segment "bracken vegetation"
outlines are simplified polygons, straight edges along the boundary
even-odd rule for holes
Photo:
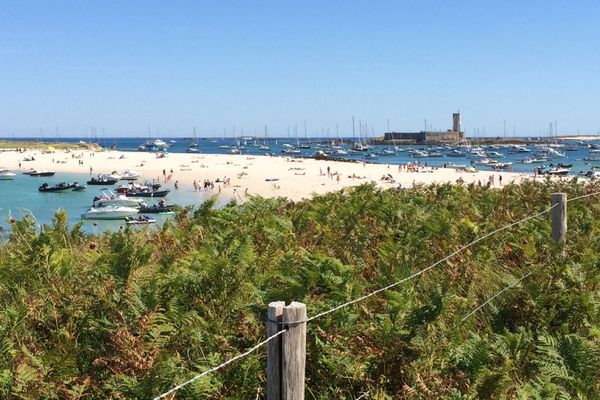
[[[185,209],[160,229],[121,231],[93,237],[68,224],[66,215],[57,212],[52,225],[36,229],[33,219],[15,220],[8,241],[0,247],[0,399],[149,399],[250,347],[265,337],[266,304],[278,300],[306,302],[309,316],[399,280],[427,266],[483,234],[549,207],[552,192],[565,191],[572,197],[599,190],[599,186],[574,182],[527,182],[498,190],[475,186],[442,185],[383,191],[367,185],[293,204],[283,199],[254,198],[242,205],[231,204],[217,211],[211,201],[195,209]],[[493,235],[415,279],[308,324],[306,399],[355,398],[368,391],[370,399],[600,399],[600,198],[590,197],[568,204],[569,232],[564,255],[551,238],[550,214]],[[265,350],[261,350],[179,390],[171,399],[259,399],[265,397]],[[532,270],[533,274],[463,322],[463,317],[488,298]]]

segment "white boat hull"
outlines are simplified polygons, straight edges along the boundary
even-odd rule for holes
[[[125,217],[134,215],[138,214],[138,210],[134,208],[128,207],[104,207],[100,208],[91,208],[81,215],[83,219],[102,220],[117,220],[124,219]]]
[[[93,204],[94,207],[98,208],[114,206],[137,207],[139,207],[143,201],[142,199],[132,198],[118,198],[114,199],[106,199],[96,200]]]
[[[0,173],[0,180],[14,180],[16,176],[16,174],[8,172],[4,172],[6,173]]]

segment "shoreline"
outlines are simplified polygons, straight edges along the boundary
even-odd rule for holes
[[[81,173],[89,176],[134,170],[142,173],[141,181],[157,179],[165,187],[173,190],[176,180],[179,185],[179,190],[194,191],[194,180],[202,186],[206,179],[214,184],[213,193],[243,201],[248,195],[259,195],[265,197],[285,197],[294,201],[311,198],[313,193],[322,194],[365,183],[373,182],[380,188],[407,188],[416,184],[453,183],[460,179],[467,183],[479,183],[485,185],[489,182],[495,187],[511,182],[519,182],[534,175],[527,173],[479,171],[475,172],[461,172],[451,168],[420,167],[418,172],[408,171],[405,166],[394,164],[373,164],[358,162],[347,162],[306,158],[289,158],[277,156],[250,156],[242,155],[170,153],[165,158],[157,158],[154,153],[129,152],[113,150],[100,152],[85,150],[44,152],[32,150],[23,152],[3,153],[1,167],[21,172],[31,168],[37,169],[54,170],[58,173]],[[34,156],[35,161],[23,161],[24,158]],[[229,178],[229,186],[221,183]],[[171,180],[164,181],[172,171]]]

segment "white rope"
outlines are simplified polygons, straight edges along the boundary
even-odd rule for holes
[[[589,197],[593,196],[598,195],[600,194],[600,192],[596,192],[592,193],[584,195],[569,199],[568,197],[567,202],[578,200]]]
[[[472,311],[464,317],[461,321],[461,323],[465,321],[467,319],[472,315],[489,303],[495,298],[502,294],[504,292],[515,287],[516,286],[525,279],[533,273],[535,271],[530,271],[515,282],[495,294],[486,301]]]
[[[472,315],[474,314],[488,304],[494,299],[506,291],[512,289],[525,279],[531,275],[534,271],[530,271],[515,282],[495,294],[486,301],[473,310],[462,319],[461,323],[468,319]],[[595,192],[584,195],[568,199],[567,198],[567,202],[574,201],[582,199],[600,194],[600,192]]]
[[[478,238],[431,265],[409,276],[389,285],[379,289],[353,300],[339,305],[329,310],[322,312],[302,321],[285,322],[287,325],[297,323],[308,322],[321,317],[327,315],[347,306],[351,305],[366,299],[382,292],[390,289],[402,283],[417,277],[451,258],[461,252],[481,241],[499,232],[510,228],[514,226],[531,220],[551,211],[558,203],[548,208],[543,211],[531,216],[522,219],[497,229],[485,235]]]
[[[154,398],[154,400],[159,400],[163,398],[185,386],[219,369],[220,369],[237,360],[247,356],[260,347],[266,344],[270,341],[286,332],[288,330],[282,330],[260,342],[245,352],[238,355],[230,359],[219,365],[199,374],[188,380],[174,387],[168,391]]]

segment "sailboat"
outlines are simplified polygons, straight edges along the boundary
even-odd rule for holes
[[[194,133],[194,137],[193,141],[188,147],[186,150],[187,153],[199,153],[198,144],[197,142],[196,127],[193,128]]]
[[[297,142],[296,148],[299,149],[309,149],[311,148],[310,141],[307,136],[307,128],[306,121],[304,121],[304,129],[305,143],[301,143]]]
[[[259,151],[260,150],[268,151],[272,148],[268,145],[267,144],[267,135],[268,137],[267,131],[267,127],[266,124],[264,129],[265,131],[265,135],[264,144],[258,146]]]

